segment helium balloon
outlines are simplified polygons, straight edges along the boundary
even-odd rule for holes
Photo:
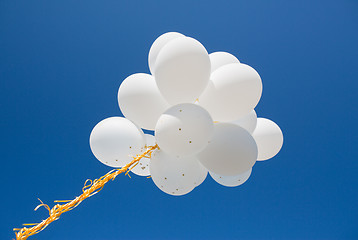
[[[218,183],[224,186],[231,187],[235,187],[241,185],[245,182],[247,181],[251,174],[252,170],[252,168],[249,169],[249,170],[241,174],[233,176],[224,176],[216,174],[212,172],[210,172],[211,177]]]
[[[193,156],[185,157],[179,157],[172,156],[168,154],[161,150],[158,150],[152,153],[152,157],[150,163],[150,167],[151,177],[156,186],[161,190],[169,194],[174,195],[183,195],[188,193],[195,188],[195,183],[198,179],[201,174],[202,174],[201,169],[202,170],[197,158]]]
[[[150,159],[144,157],[139,160],[137,165],[131,169],[132,172],[137,175],[142,176],[149,176],[150,174],[149,166],[150,162]],[[155,144],[155,139],[153,135],[148,134],[144,134],[146,141],[146,145],[142,148],[141,153],[142,153],[147,150],[147,147],[156,145]]]
[[[255,110],[252,110],[250,113],[237,120],[231,122],[242,127],[252,134],[256,127],[257,121],[257,116]]]
[[[123,114],[127,118],[131,120],[135,123],[140,127],[146,129],[154,130],[157,121],[159,117],[165,110],[169,108],[169,104],[165,100],[159,91],[159,90],[154,79],[151,75],[143,73],[138,73],[130,76],[125,79],[120,86],[118,93],[118,103]]]
[[[260,99],[262,91],[262,85],[260,76],[254,69],[247,65],[236,63],[232,63],[221,67],[211,74],[211,79],[207,87],[203,93],[199,98],[199,105],[205,108],[211,115],[214,121],[226,122],[233,121],[242,117],[243,117],[255,108]]]
[[[211,63],[211,72],[213,72],[220,67],[231,63],[240,63],[240,61],[233,55],[229,53],[225,52],[216,52],[209,54],[209,55]]]
[[[198,161],[200,166],[200,175],[199,175],[197,180],[194,183],[195,187],[196,187],[202,184],[206,178],[208,173],[208,170],[199,162],[201,161]]]
[[[257,160],[261,161],[269,159],[275,156],[280,150],[283,144],[283,135],[281,130],[277,124],[272,121],[268,119],[262,118],[257,118],[257,124],[256,128],[253,133],[253,136],[257,144],[258,148],[258,158]]]
[[[121,167],[129,163],[133,160],[133,156],[136,156],[141,149],[145,144],[145,140],[143,132],[132,122],[126,118],[118,117],[110,117],[99,122],[93,129],[90,136],[90,147],[96,158],[104,164],[113,167]]]
[[[205,148],[210,140],[214,130],[213,121],[208,112],[198,105],[190,103],[184,103],[173,106],[163,113],[158,120],[155,130],[155,137],[159,147],[164,151],[172,155],[179,156],[184,156],[196,154]]]
[[[156,59],[160,51],[167,43],[176,38],[181,37],[186,37],[182,34],[177,32],[168,32],[164,34],[163,34],[156,39],[153,43],[150,49],[148,57],[148,62],[150,70],[151,73],[154,74],[154,71]]]
[[[214,134],[212,139],[204,150],[197,155],[198,158],[203,165],[211,172],[221,175],[228,176],[232,176],[240,174],[253,167],[256,161],[258,152],[255,140],[253,138],[250,133],[241,127],[231,123],[218,123],[214,125]]]
[[[158,187],[160,186],[156,185],[160,190],[167,194],[175,196],[181,196],[189,193],[194,190],[195,186],[194,188],[190,188],[184,189],[174,191],[170,190],[169,192],[166,188],[160,188]]]
[[[159,90],[167,101],[172,105],[183,103],[193,103],[203,91],[209,82],[211,65],[209,56],[203,45],[195,39],[187,37],[179,37],[171,41],[164,46],[159,53],[156,60],[154,74]]]
[[[144,134],[144,135],[146,139],[146,147],[155,146],[156,142],[155,137],[153,135],[149,134]]]

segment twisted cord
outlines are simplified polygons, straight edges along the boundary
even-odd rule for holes
[[[145,158],[150,158],[153,151],[158,148],[158,145],[153,146],[149,146],[145,152],[141,154],[136,156],[132,161],[123,167],[119,169],[114,169],[98,179],[93,180],[87,179],[82,190],[83,193],[79,196],[72,200],[64,200],[54,201],[57,203],[61,203],[68,202],[64,204],[56,204],[51,210],[48,205],[43,203],[40,199],[38,200],[42,203],[36,207],[35,211],[41,207],[45,207],[49,212],[49,217],[41,222],[33,224],[22,224],[25,226],[34,226],[29,228],[25,227],[21,228],[14,228],[16,240],[25,240],[29,237],[38,233],[45,229],[50,223],[59,219],[62,213],[68,212],[78,206],[83,200],[96,194],[101,191],[105,184],[111,180],[114,180],[120,173],[126,172],[126,176],[130,170],[137,165],[140,159]]]

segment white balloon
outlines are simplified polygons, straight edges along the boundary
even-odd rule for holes
[[[229,53],[225,52],[214,52],[210,54],[209,55],[211,63],[211,72],[213,72],[220,67],[231,63],[240,63],[240,61],[233,55]]]
[[[129,120],[121,117],[110,117],[99,122],[93,129],[90,136],[90,147],[96,158],[104,164],[113,167],[121,167],[129,163],[133,160],[133,156],[136,156],[141,149],[145,144],[145,139],[142,130]]]
[[[241,185],[248,180],[251,174],[252,170],[252,168],[249,169],[249,170],[241,174],[233,176],[224,176],[216,174],[212,172],[210,172],[211,177],[218,183],[221,185],[229,187],[235,187]]]
[[[135,174],[141,176],[149,176],[150,174],[149,166],[150,162],[150,159],[148,158],[144,158],[144,157],[139,160],[137,165],[133,168],[130,170]],[[146,145],[142,148],[141,153],[145,152],[149,146],[154,146],[155,144],[155,139],[153,135],[148,134],[144,134],[146,141]]]
[[[147,147],[154,146],[156,145],[156,141],[154,136],[150,134],[144,134],[146,139],[146,145]]]
[[[150,163],[150,167],[151,177],[156,186],[162,191],[171,195],[183,195],[188,193],[195,188],[195,183],[198,179],[202,172],[201,167],[197,158],[193,156],[185,157],[180,157],[178,158],[170,155],[161,150],[157,150],[152,153],[152,157]]]
[[[201,161],[198,161],[200,166],[200,174],[197,179],[194,183],[195,187],[197,187],[202,184],[205,180],[208,174],[208,170],[199,162]]]
[[[199,98],[199,105],[208,110],[215,122],[216,121],[220,121],[227,122],[236,120],[244,116],[254,109],[260,99],[262,91],[262,85],[260,76],[254,69],[247,65],[236,63],[232,63],[221,67],[211,74],[211,79],[207,87],[203,93]]]
[[[160,51],[167,43],[176,38],[181,37],[186,37],[182,34],[177,32],[168,32],[164,34],[163,34],[156,39],[153,43],[150,49],[148,57],[148,63],[150,70],[151,73],[154,74],[155,65],[156,59]]]
[[[206,148],[201,152],[197,156],[203,165],[211,172],[221,175],[228,176],[232,176],[240,174],[253,167],[256,161],[258,152],[255,140],[253,138],[250,133],[241,127],[231,123],[218,123],[214,125],[214,135]]]
[[[198,105],[190,103],[184,103],[173,106],[163,113],[158,120],[155,130],[155,137],[159,147],[164,151],[172,155],[179,156],[184,156],[196,154],[205,148],[212,137],[214,129],[213,121],[208,112]]]
[[[203,91],[209,82],[211,65],[209,56],[203,45],[195,39],[187,37],[181,37],[173,40],[166,44],[159,53],[156,61],[154,74],[159,90],[167,101],[172,105],[188,102],[193,103]]]
[[[277,124],[272,121],[268,119],[262,118],[257,118],[257,124],[256,128],[253,133],[253,136],[257,144],[258,148],[258,158],[257,160],[261,161],[269,159],[275,156],[280,150],[283,144],[283,134],[281,130]]]
[[[257,123],[257,116],[255,110],[252,110],[250,113],[237,120],[231,122],[242,127],[252,134],[256,127]]]
[[[118,103],[122,112],[124,116],[136,123],[139,127],[147,129],[154,130],[157,121],[159,117],[165,110],[169,108],[169,105],[160,93],[155,81],[154,77],[148,74],[142,73],[138,73],[129,76],[124,80],[120,86],[118,93]]]

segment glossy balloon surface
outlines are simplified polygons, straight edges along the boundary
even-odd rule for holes
[[[214,129],[213,121],[208,112],[197,104],[185,103],[173,106],[163,113],[158,120],[155,131],[156,140],[160,148],[167,153],[177,156],[184,156],[196,154],[205,148],[211,139]]]
[[[140,127],[145,129],[154,130],[157,121],[159,117],[165,110],[169,108],[169,105],[160,93],[158,88],[154,79],[151,75],[143,73],[138,73],[129,76],[124,80],[120,86],[118,93],[118,103],[121,110],[124,116],[134,122]]]
[[[181,38],[177,38],[171,41],[161,49],[156,60],[154,76],[155,76],[156,82],[160,91],[169,104],[173,105],[181,103],[193,103],[200,95],[206,87],[209,81],[211,65],[208,53],[202,44],[193,38],[185,37]]]
[[[240,63],[240,61],[233,55],[229,53],[225,52],[214,52],[210,54],[209,55],[211,63],[211,72],[213,72],[218,69],[218,68],[231,63]]]
[[[151,73],[154,74],[155,64],[157,57],[161,49],[168,43],[172,40],[179,37],[186,37],[182,34],[177,32],[167,32],[158,37],[153,43],[150,49],[148,56],[148,63],[150,70]]]
[[[150,167],[151,177],[153,181],[160,190],[169,194],[177,196],[187,194],[195,188],[195,183],[200,177],[202,173],[202,170],[197,158],[193,156],[187,157],[179,157],[181,158],[174,157],[164,152],[164,151],[159,150],[152,154],[150,163]]]
[[[236,120],[244,116],[254,109],[260,99],[262,91],[262,85],[260,76],[254,69],[247,65],[237,63],[233,63],[221,67],[211,74],[211,79],[207,87],[203,93],[199,98],[199,105],[205,108],[210,114],[214,120],[214,121],[227,122]]]
[[[255,131],[253,132],[253,136],[257,144],[258,148],[258,160],[260,161],[267,160],[275,156],[280,150],[283,144],[283,136],[282,132],[280,128],[277,124],[270,120],[265,118],[257,118],[257,125]]]
[[[255,110],[252,110],[250,113],[232,122],[233,123],[242,127],[252,134],[256,127],[257,123],[257,116]]]
[[[231,176],[240,174],[253,167],[256,161],[258,152],[255,140],[253,138],[249,132],[237,125],[230,123],[218,123],[214,125],[214,134],[212,139],[204,150],[197,155],[198,158],[204,166],[210,171],[220,175]]]
[[[211,177],[218,183],[221,185],[228,187],[235,187],[241,185],[247,181],[251,175],[252,169],[250,168],[249,170],[245,172],[238,175],[232,176],[225,176],[216,174],[212,172],[210,172]]]
[[[118,117],[110,117],[99,122],[93,129],[90,136],[90,146],[92,151],[96,158],[104,164],[113,167],[121,167],[131,162],[136,155],[141,151],[141,149],[145,144],[145,140],[143,132],[132,122],[126,118]]]

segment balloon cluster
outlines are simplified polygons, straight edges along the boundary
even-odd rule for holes
[[[151,46],[148,57],[149,67],[152,74],[138,73],[129,76],[121,83],[118,93],[119,107],[126,118],[118,117],[108,118],[98,123],[91,132],[90,141],[91,150],[98,160],[111,167],[121,167],[132,161],[134,156],[145,150],[147,146],[158,144],[159,148],[153,152],[150,159],[143,157],[131,171],[140,176],[150,175],[156,186],[164,192],[173,195],[183,195],[190,192],[204,181],[208,172],[216,182],[222,185],[232,187],[240,185],[248,179],[255,162],[270,159],[280,151],[283,143],[283,136],[281,130],[273,121],[263,118],[258,118],[254,110],[260,99],[262,91],[262,83],[259,74],[251,67],[242,63],[234,56],[226,52],[216,52],[209,54],[201,43],[194,39],[175,32],[168,32],[157,38]],[[141,129],[154,130],[155,136],[144,134]]]

